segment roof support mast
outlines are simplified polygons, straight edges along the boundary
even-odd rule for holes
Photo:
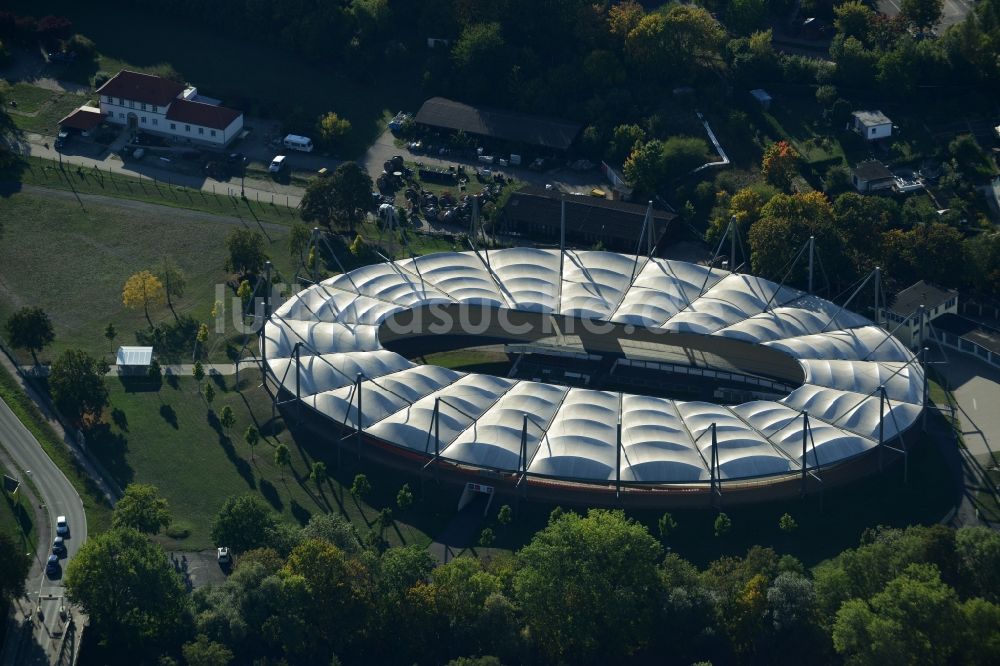
[[[728,231],[730,235],[730,263],[729,268],[731,272],[736,273],[736,230],[737,218],[732,215],[730,222]]]
[[[815,244],[815,237],[810,235],[809,242],[809,252],[808,275],[808,292],[813,294],[814,282],[814,266]]]

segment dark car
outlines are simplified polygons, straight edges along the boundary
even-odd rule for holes
[[[58,575],[61,569],[58,556],[53,554],[48,557],[45,569],[46,574],[53,576]]]
[[[58,150],[63,148],[71,138],[71,133],[66,130],[61,130],[58,134],[55,140],[54,144],[54,148]]]
[[[59,556],[63,556],[67,554],[66,546],[63,537],[59,536],[56,536],[53,542],[52,549],[52,554]]]

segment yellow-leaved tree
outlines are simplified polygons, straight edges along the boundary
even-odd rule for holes
[[[153,326],[149,314],[149,304],[158,305],[164,303],[166,296],[164,285],[158,278],[149,271],[141,271],[130,276],[123,287],[122,297],[125,308],[132,309],[142,307],[149,326]]]

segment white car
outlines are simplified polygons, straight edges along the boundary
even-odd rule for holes
[[[217,560],[220,566],[229,566],[232,562],[232,558],[228,547],[217,547]]]
[[[66,538],[69,534],[69,529],[67,521],[65,516],[58,516],[56,522],[56,531],[57,535]]]
[[[276,155],[269,166],[268,171],[271,173],[279,173],[284,167],[286,156],[282,155]]]

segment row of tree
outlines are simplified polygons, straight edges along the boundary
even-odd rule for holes
[[[248,495],[227,501],[213,527],[213,538],[239,552],[235,570],[225,583],[186,594],[164,551],[145,537],[169,522],[168,508],[151,487],[130,486],[116,509],[113,529],[88,541],[67,568],[67,592],[90,616],[91,628],[118,659],[185,659],[188,664],[269,663],[443,663],[463,657],[491,655],[486,663],[695,663],[834,663],[992,663],[1000,646],[1000,534],[985,528],[912,527],[905,530],[882,528],[866,532],[860,544],[808,572],[797,559],[756,545],[743,557],[722,557],[701,570],[665,548],[646,528],[618,511],[592,510],[585,515],[555,510],[546,526],[519,552],[485,561],[463,556],[438,567],[422,547],[366,548],[351,525],[338,516],[316,515],[301,529],[279,522],[258,497]]]

